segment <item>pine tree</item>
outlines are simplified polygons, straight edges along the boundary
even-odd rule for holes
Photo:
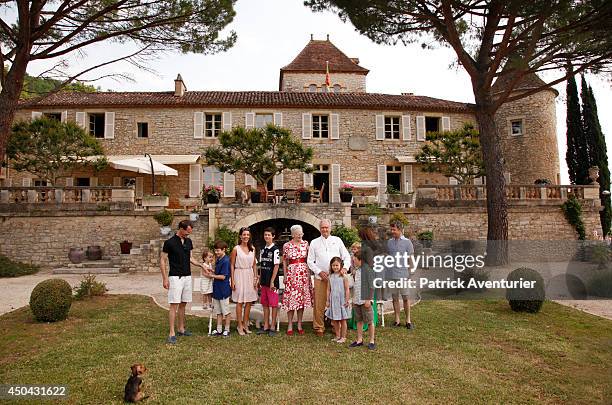
[[[589,181],[588,176],[588,157],[586,144],[586,140],[584,136],[581,117],[581,113],[576,82],[574,75],[568,79],[566,89],[567,99],[566,103],[567,113],[566,124],[567,130],[566,134],[567,144],[566,160],[571,184],[588,184]]]
[[[599,170],[600,197],[604,209],[600,212],[602,229],[605,236],[609,233],[612,219],[612,210],[610,198],[610,194],[603,194],[603,192],[610,189],[610,173],[608,165],[606,141],[599,122],[596,101],[592,89],[587,84],[583,75],[582,80],[581,98],[582,96],[583,130],[588,144],[590,166],[598,166]]]

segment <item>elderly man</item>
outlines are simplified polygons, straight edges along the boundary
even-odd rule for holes
[[[317,336],[323,336],[325,331],[324,320],[324,313],[327,300],[328,282],[329,276],[330,262],[333,257],[340,257],[343,262],[343,271],[347,272],[351,262],[350,256],[341,239],[335,236],[330,236],[331,228],[331,224],[329,220],[321,220],[319,229],[321,236],[313,240],[310,245],[307,261],[308,266],[315,276],[314,287],[313,328]]]
[[[394,326],[401,326],[400,318],[401,310],[399,300],[401,296],[406,317],[406,327],[413,330],[414,326],[411,322],[410,313],[410,302],[409,298],[410,292],[410,288],[390,288],[385,290],[385,300],[391,300],[392,298],[395,318]],[[394,257],[398,254],[402,255],[407,254],[410,256],[414,254],[414,248],[412,242],[403,236],[403,226],[401,222],[397,221],[390,224],[390,232],[392,237],[387,242],[387,246],[388,254]],[[412,261],[409,267],[396,267],[390,268],[387,278],[391,280],[399,280],[403,279],[407,280],[411,275],[410,271],[412,267]]]

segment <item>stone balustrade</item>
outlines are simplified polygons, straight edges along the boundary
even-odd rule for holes
[[[509,202],[514,203],[533,205],[541,205],[562,204],[572,193],[580,200],[591,202],[593,206],[600,206],[599,191],[599,185],[546,185],[524,184],[508,184],[506,188],[506,196]],[[486,185],[430,185],[417,188],[417,203],[423,204],[440,203],[446,203],[445,205],[462,202],[464,203],[486,201]]]
[[[111,209],[125,209],[134,207],[134,189],[130,187],[98,186],[92,187],[56,187],[38,186],[36,187],[6,187],[0,188],[0,211],[18,211],[17,206],[24,209],[68,209],[81,208],[88,209],[106,205]]]

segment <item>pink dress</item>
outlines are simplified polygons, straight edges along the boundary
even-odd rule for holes
[[[283,294],[281,308],[288,311],[311,307],[312,305],[312,291],[310,273],[306,261],[308,253],[308,241],[301,241],[298,247],[291,241],[283,245],[283,256],[287,262],[287,268],[284,277],[285,288]]]
[[[254,282],[253,263],[255,255],[254,251],[250,251],[247,255],[239,245],[236,248],[237,253],[236,255],[233,281],[236,289],[232,291],[232,295],[231,297],[233,302],[242,303],[254,302],[258,298],[256,290],[254,286]]]

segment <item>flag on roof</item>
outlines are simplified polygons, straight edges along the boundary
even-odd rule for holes
[[[329,61],[326,61],[326,72],[325,83],[327,87],[329,87],[331,86],[331,82],[329,70]]]

